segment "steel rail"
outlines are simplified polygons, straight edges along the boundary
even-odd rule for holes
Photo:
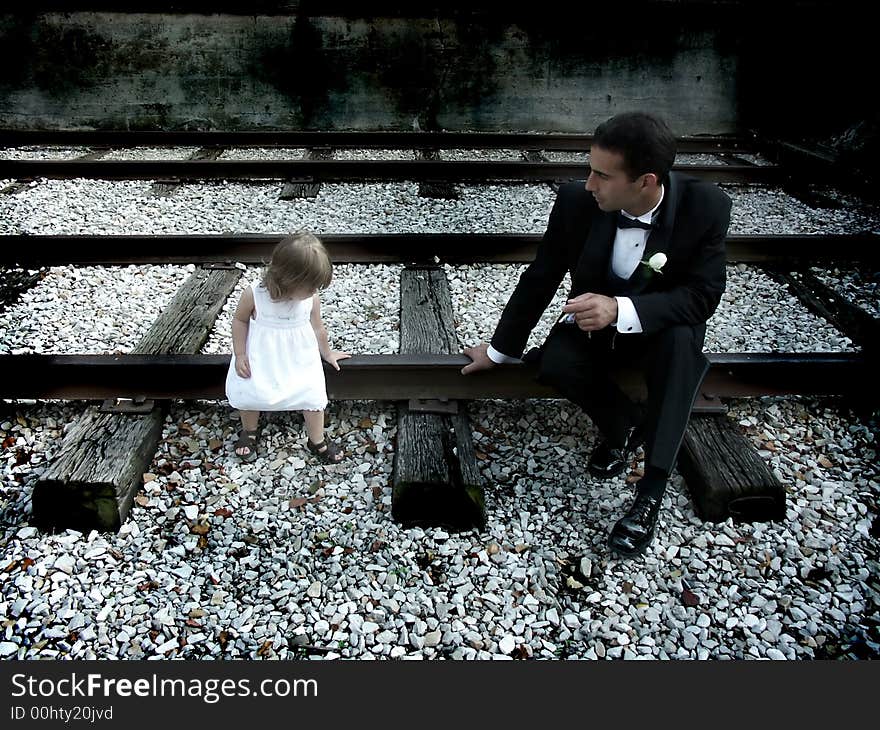
[[[229,361],[229,355],[0,355],[0,398],[17,399],[224,399],[224,383]],[[357,355],[340,363],[340,372],[325,365],[328,396],[335,400],[482,399],[513,399],[559,397],[550,389],[534,381],[535,369],[530,365],[504,365],[476,375],[462,376],[459,370],[471,360],[463,355]],[[877,398],[870,362],[859,353],[806,353],[800,354],[728,353],[708,355],[711,367],[701,391],[709,397],[734,397],[793,394],[856,394]]]
[[[0,235],[0,265],[28,268],[64,265],[199,264],[224,264],[234,262],[257,264],[267,262],[272,249],[283,236],[258,234],[217,235],[28,235]],[[541,234],[398,233],[394,234],[322,234],[322,238],[335,263],[430,263],[436,261],[458,264],[482,262],[523,263],[533,261]],[[730,262],[797,266],[832,260],[845,260],[876,264],[880,259],[880,236],[873,233],[823,235],[730,235],[727,240],[727,257]]]
[[[594,135],[576,134],[465,132],[359,131],[148,131],[0,130],[0,146],[86,146],[119,148],[179,146],[218,147],[317,147],[395,149],[509,149],[567,151],[588,151]],[[737,137],[715,136],[678,137],[677,146],[679,153],[707,153],[740,152],[754,148],[754,143]]]
[[[570,163],[511,161],[392,160],[107,160],[67,160],[0,160],[0,179],[23,179],[44,178],[59,179],[150,180],[163,182],[186,180],[272,180],[279,179],[312,182],[346,182],[376,180],[394,181],[465,182],[508,181],[519,182],[562,182],[585,179],[589,172],[587,163]],[[786,179],[784,170],[778,166],[720,165],[676,165],[673,169],[708,181],[724,183],[753,183],[776,184]]]

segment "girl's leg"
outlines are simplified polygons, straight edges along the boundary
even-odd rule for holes
[[[314,444],[320,443],[324,437],[324,410],[320,411],[303,411],[303,415],[306,429],[309,440]]]
[[[239,413],[242,425],[242,432],[255,432],[258,427],[260,411],[250,411],[240,410]],[[252,447],[243,444],[236,447],[235,452],[239,457],[246,457],[253,450]]]
[[[304,420],[307,433],[310,450],[321,458],[328,461],[337,462],[341,460],[342,455],[338,448],[325,442],[324,435],[324,410],[319,411],[303,411]],[[313,448],[321,444],[320,448]]]

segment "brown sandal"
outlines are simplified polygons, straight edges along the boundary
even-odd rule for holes
[[[257,457],[257,442],[259,434],[259,429],[251,430],[245,430],[243,429],[233,447],[234,452],[244,463],[252,463]],[[243,454],[238,453],[238,449],[247,449],[247,452]]]
[[[308,450],[317,456],[323,463],[336,464],[342,460],[342,453],[340,448],[334,443],[328,443],[326,439],[316,444],[312,443],[310,439],[307,439],[307,446]]]

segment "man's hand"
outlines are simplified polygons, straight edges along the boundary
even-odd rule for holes
[[[461,373],[465,375],[494,367],[495,363],[490,359],[487,353],[488,344],[484,342],[474,347],[465,348],[463,354],[470,358],[472,362],[462,368]]]
[[[569,300],[561,311],[565,313],[574,313],[577,326],[583,331],[589,332],[601,330],[617,320],[618,316],[618,307],[616,298],[593,293],[586,293]]]
[[[338,363],[339,360],[347,359],[351,357],[350,353],[335,350],[331,350],[322,354],[322,358],[336,370],[340,370]]]

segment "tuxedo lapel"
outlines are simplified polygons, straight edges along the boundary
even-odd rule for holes
[[[616,213],[606,213],[599,211],[594,217],[586,237],[580,257],[573,278],[572,295],[576,296],[589,291],[594,292],[600,291],[604,286],[607,271],[612,253],[614,240],[616,233]]]
[[[678,174],[674,172],[670,174],[664,201],[661,206],[656,222],[646,241],[645,261],[657,252],[667,253],[670,244],[671,236],[678,208],[681,189],[678,179]]]
[[[654,226],[648,236],[642,261],[647,261],[656,253],[667,253],[670,245],[672,232],[681,193],[681,187],[678,179],[678,174],[674,172],[670,174],[659,213],[654,222]],[[633,293],[639,293],[644,290],[651,281],[652,277],[662,275],[653,271],[645,263],[640,263],[629,280]]]

